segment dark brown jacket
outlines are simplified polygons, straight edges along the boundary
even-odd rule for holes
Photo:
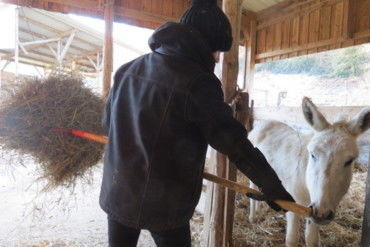
[[[202,185],[202,177],[207,147],[208,143],[222,153],[227,154],[232,161],[259,186],[280,183],[275,174],[261,155],[247,139],[247,133],[244,127],[233,119],[230,107],[223,102],[223,95],[220,82],[213,72],[215,63],[210,49],[197,31],[183,24],[167,23],[157,30],[148,42],[153,52],[138,58],[123,66],[115,73],[114,84],[109,96],[103,121],[108,133],[109,141],[106,148],[103,180],[100,199],[100,205],[109,216],[129,227],[153,230],[166,230],[185,224],[191,218],[200,196]]]

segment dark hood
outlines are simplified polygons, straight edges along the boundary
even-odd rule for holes
[[[195,61],[204,67],[208,72],[213,72],[215,64],[215,61],[211,49],[198,31],[190,26],[185,24],[176,23],[168,22],[157,29],[154,33],[149,40],[149,45],[152,51],[171,56],[179,56],[186,57]]]

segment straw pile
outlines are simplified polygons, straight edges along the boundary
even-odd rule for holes
[[[349,191],[342,200],[337,210],[336,216],[333,222],[328,225],[320,227],[321,246],[331,247],[346,246],[346,247],[359,246],[359,242],[361,237],[361,232],[365,194],[365,187],[367,172],[362,169],[356,169]],[[277,214],[267,207],[263,205],[259,220],[255,223],[251,224],[248,219],[249,207],[249,201],[244,195],[238,194],[236,202],[236,208],[234,226],[234,247],[246,247],[265,246],[284,247],[286,221],[284,214]],[[304,223],[302,220],[300,232],[300,241],[299,246],[304,246]]]
[[[353,247],[358,246],[361,238],[361,231],[363,215],[365,195],[365,186],[367,174],[366,168],[358,166],[355,170],[350,188],[338,207],[334,221],[320,228],[321,246],[330,247],[336,247],[340,246]],[[249,211],[249,199],[243,194],[237,193],[236,200],[234,220],[233,237],[235,247],[285,247],[285,234],[286,224],[285,215],[274,212],[263,203],[259,218],[256,223],[250,223],[248,219]],[[203,230],[203,218],[200,214],[195,213],[191,222],[192,228],[192,242],[194,246],[202,246],[203,240],[201,235]],[[301,222],[299,246],[304,246],[304,221]],[[237,182],[246,184],[246,178],[239,174]]]
[[[54,133],[51,129],[80,130],[102,134],[100,122],[104,102],[88,88],[84,84],[83,79],[55,73],[44,80],[36,79],[27,79],[21,83],[9,85],[1,90],[6,90],[0,95],[4,96],[0,102],[0,148],[4,151],[15,150],[25,159],[31,155],[40,166],[40,177],[46,179],[48,188],[59,186],[72,187],[75,183],[77,178],[87,178],[91,167],[97,164],[103,153],[104,145],[72,136],[67,133]]]

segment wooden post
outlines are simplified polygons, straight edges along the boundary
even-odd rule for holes
[[[114,12],[114,0],[106,0],[105,6],[104,9],[105,31],[104,47],[103,58],[103,65],[104,63],[103,72],[103,92],[102,92],[104,99],[108,96],[111,85],[111,81],[113,68],[113,40],[112,36],[113,32]]]
[[[365,205],[363,221],[362,230],[361,247],[369,247],[370,245],[370,168],[369,170],[370,164],[370,159],[369,157],[368,172],[366,186],[366,194]]]
[[[256,20],[251,20],[249,33],[246,37],[246,51],[247,55],[246,60],[246,65],[245,74],[246,72],[245,79],[245,88],[251,98],[252,98],[252,93],[254,74],[255,65],[256,49],[256,32],[257,34],[256,28],[257,24]]]
[[[232,231],[234,211],[235,193],[232,191],[227,190],[219,185],[214,185],[213,187],[211,212],[207,212],[211,215],[204,215],[211,218],[205,220],[210,227],[207,241],[207,245],[211,247],[232,246]],[[222,81],[226,103],[230,103],[236,95],[237,91],[238,63],[239,46],[242,2],[241,0],[223,0],[223,8],[231,23],[233,34],[233,44],[231,50],[223,55]],[[216,172],[217,175],[234,181],[236,180],[236,168],[230,163],[224,155],[217,153]]]
[[[14,53],[15,69],[15,76],[16,80],[18,80],[19,66],[19,7],[16,7],[15,10],[15,49]]]
[[[225,101],[230,104],[232,100],[235,96],[237,87],[238,67],[239,61],[238,63],[239,46],[240,34],[241,18],[242,0],[223,0],[223,8],[230,21],[232,27],[233,37],[233,43],[231,48],[229,52],[224,53],[223,59],[222,70],[222,81],[225,97]]]

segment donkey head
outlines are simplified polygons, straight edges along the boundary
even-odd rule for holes
[[[306,120],[314,130],[314,134],[307,147],[309,156],[306,174],[306,184],[309,191],[311,206],[313,210],[313,220],[319,224],[328,224],[334,217],[336,208],[342,198],[347,191],[351,182],[353,164],[358,155],[358,150],[356,138],[370,127],[370,106],[364,109],[353,119],[349,121],[340,120],[330,125],[325,118],[319,111],[309,98],[304,98],[302,104],[302,109]]]

